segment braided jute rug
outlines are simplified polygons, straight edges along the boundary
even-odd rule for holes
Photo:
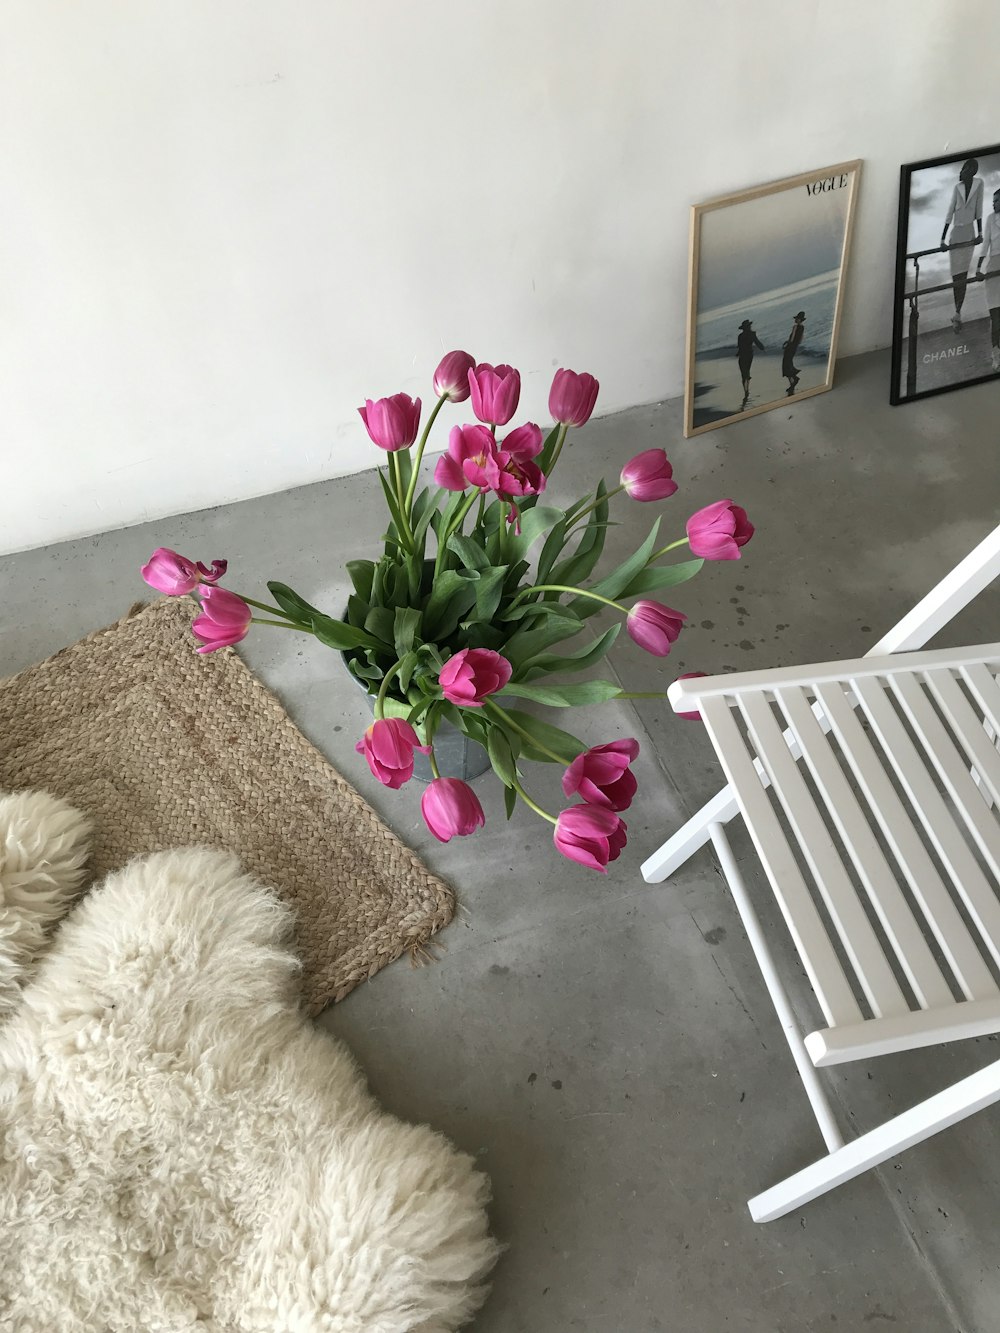
[[[0,790],[44,789],[71,802],[97,821],[91,870],[95,881],[138,854],[198,843],[235,851],[251,875],[276,889],[297,914],[296,945],[304,964],[303,1003],[314,1014],[407,951],[416,956],[432,935],[451,920],[455,905],[452,891],[424,867],[294,725],[282,707],[230,648],[199,656],[189,628],[194,605],[187,599],[164,599],[133,610],[121,620],[0,683]]]

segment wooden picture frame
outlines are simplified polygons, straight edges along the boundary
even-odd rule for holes
[[[987,147],[922,160],[901,166],[894,297],[890,403],[896,406],[1000,377],[1000,223],[990,223],[1000,182],[1000,143]],[[962,171],[974,163],[966,189]],[[986,274],[978,276],[985,255]],[[992,231],[992,247],[983,244]]]
[[[707,201],[692,207],[684,435],[689,438],[832,388],[846,274],[862,162],[854,159]]]

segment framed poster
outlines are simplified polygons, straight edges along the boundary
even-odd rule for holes
[[[844,282],[861,165],[853,160],[698,204],[692,210],[685,422],[685,436],[692,436],[832,388]]]
[[[901,167],[890,402],[899,404],[987,380],[1000,373],[1000,144],[909,164]]]

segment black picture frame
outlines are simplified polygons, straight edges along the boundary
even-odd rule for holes
[[[980,312],[985,283],[967,275],[956,329],[953,318],[942,320],[945,302],[960,303],[950,260],[952,250],[971,248],[970,269],[979,245],[965,241],[955,245],[907,249],[913,217],[914,178],[925,171],[934,175],[925,178],[926,190],[916,198],[924,205],[933,185],[939,193],[943,168],[953,167],[956,183],[963,164],[973,158],[981,165],[977,177],[983,181],[982,217],[983,227],[991,211],[993,191],[1000,187],[1000,143],[913,162],[901,166],[894,295],[890,403],[897,406],[989,381],[1000,382],[1000,375],[990,364],[992,343],[982,346],[983,324],[988,338],[990,325],[989,309]],[[949,280],[942,282],[942,262],[934,263],[932,255],[949,255]],[[928,300],[922,313],[920,297],[937,297],[928,327]],[[921,287],[920,259],[934,276]],[[924,223],[929,223],[932,214],[930,208],[922,209]],[[951,297],[941,296],[951,288]]]

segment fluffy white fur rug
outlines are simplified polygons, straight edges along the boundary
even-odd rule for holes
[[[66,911],[80,886],[89,828],[79,813],[45,794],[0,796],[0,1329],[14,1333],[293,1333],[449,1333],[464,1325],[482,1302],[484,1278],[498,1254],[486,1224],[487,1180],[438,1133],[401,1123],[378,1108],[348,1052],[299,1013],[287,910],[273,895],[245,876],[229,854],[199,849],[159,854],[135,862],[80,901],[49,942],[45,931]]]

